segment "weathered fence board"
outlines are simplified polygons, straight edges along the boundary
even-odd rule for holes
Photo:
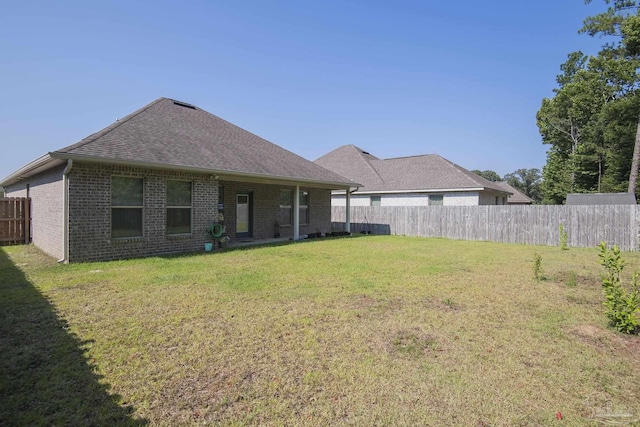
[[[30,199],[24,198],[0,198],[0,245],[9,245],[29,243],[30,239]]]
[[[363,207],[351,207],[351,230],[356,233],[369,231],[373,234],[387,234],[426,237],[438,237],[463,240],[479,240],[499,242],[554,246],[559,244],[560,235],[559,228],[561,224],[568,235],[568,245],[575,247],[592,247],[604,240],[609,244],[617,244],[622,250],[631,251],[638,250],[638,213],[637,205],[607,205],[585,206],[545,205],[523,205],[515,206],[502,205],[498,206],[470,206],[396,207],[373,206]],[[345,207],[332,207],[332,231],[344,231]]]

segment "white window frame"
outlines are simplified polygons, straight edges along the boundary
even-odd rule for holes
[[[120,240],[121,239],[138,239],[144,237],[145,221],[145,212],[144,208],[145,192],[145,178],[137,176],[115,175],[110,176],[110,191],[109,195],[110,209],[110,234],[112,239]],[[113,205],[113,178],[126,178],[140,180],[142,183],[142,205],[138,206],[127,206]],[[140,235],[136,236],[131,236],[113,237],[113,209],[140,209],[141,221],[141,226]]]
[[[292,226],[293,224],[293,213],[292,209],[293,197],[293,190],[289,189],[280,189],[279,194],[279,210],[278,219],[280,220],[281,218],[280,211],[284,209],[285,209],[289,210],[289,214],[290,222],[286,223],[281,223],[278,225],[285,226]],[[282,205],[281,203],[282,199],[282,195],[285,191],[290,193],[290,195],[289,199],[291,200],[291,204],[287,205]]]
[[[293,194],[294,190],[290,189],[281,189],[279,195],[280,199],[279,201],[279,210],[286,209],[289,211],[289,217],[292,222],[286,223],[279,223],[279,225],[284,226],[293,226]],[[310,202],[309,204],[310,192],[301,190],[299,192],[299,200],[301,201],[304,193],[306,195],[306,199],[307,203],[303,205],[300,201],[299,208],[299,214],[304,208],[305,212],[304,216],[301,214],[299,215],[300,225],[309,225],[310,221]],[[284,205],[280,204],[282,198],[281,196],[283,191],[290,192],[291,205]],[[281,218],[280,213],[277,217]]]
[[[165,209],[165,231],[168,236],[188,235],[193,233],[193,181],[188,180],[174,179],[166,179],[165,186],[166,184],[165,193],[165,200],[166,204]],[[187,209],[187,207],[190,211],[190,228],[189,232],[183,233],[170,233],[168,229],[168,210],[171,209]],[[179,182],[188,182],[190,185],[190,205],[168,205],[168,184],[170,181]]]

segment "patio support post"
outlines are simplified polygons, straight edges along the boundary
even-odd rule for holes
[[[351,193],[350,188],[347,188],[346,193],[346,214],[345,227],[345,231],[349,233],[351,232],[351,228],[350,207],[350,195]]]
[[[296,241],[300,239],[299,226],[300,228],[299,213],[299,189],[300,189],[299,185],[296,185],[293,200],[293,240]]]

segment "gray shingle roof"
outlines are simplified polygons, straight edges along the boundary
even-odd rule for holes
[[[347,178],[363,184],[361,191],[426,191],[450,189],[455,190],[461,190],[473,188],[484,189],[489,189],[501,192],[506,192],[503,188],[438,155],[433,154],[386,159],[380,159],[353,145],[344,145],[314,161],[319,165],[331,170]]]
[[[575,193],[567,195],[566,204],[569,205],[632,205],[636,204],[636,199],[634,194],[628,193],[602,193],[580,194]]]
[[[51,153],[54,157],[61,158],[79,156],[86,159],[125,161],[168,167],[199,169],[221,173],[227,172],[238,175],[251,175],[323,183],[351,184],[347,179],[197,107],[167,98],[160,98],[79,142]]]
[[[521,192],[506,182],[496,182],[494,183],[501,187],[506,191],[512,193],[508,198],[507,204],[531,204],[535,201],[525,194]]]

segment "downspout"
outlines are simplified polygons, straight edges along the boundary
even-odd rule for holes
[[[63,172],[62,179],[63,177],[63,258],[57,261],[60,263],[68,263],[69,259],[69,195],[68,174],[71,170],[73,165],[73,160],[67,159],[67,164]]]

